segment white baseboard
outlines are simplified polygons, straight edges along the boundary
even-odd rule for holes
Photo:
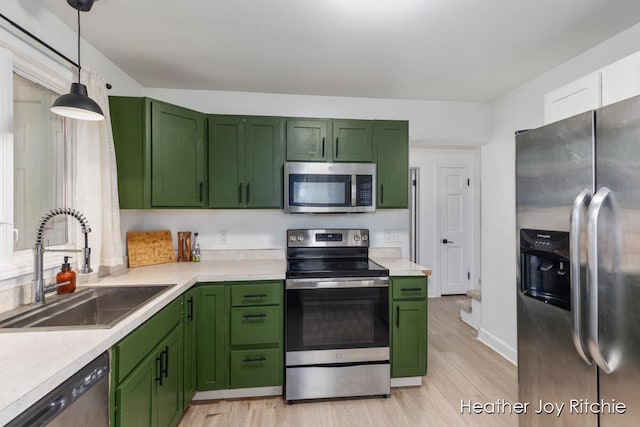
[[[193,399],[194,401],[201,400],[232,399],[237,398],[257,397],[274,396],[281,396],[283,393],[283,386],[275,386],[273,387],[261,387],[251,388],[229,389],[197,392]]]
[[[421,386],[422,384],[422,377],[418,376],[416,377],[391,378],[391,387],[398,387],[417,386]]]
[[[480,341],[495,351],[502,356],[507,360],[513,364],[517,366],[517,350],[510,346],[502,340],[491,334],[482,328],[480,328],[478,332],[478,340]]]

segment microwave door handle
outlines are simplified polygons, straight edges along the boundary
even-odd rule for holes
[[[354,207],[356,206],[357,190],[357,175],[353,174],[355,175],[351,175],[351,206]]]
[[[570,279],[572,327],[572,338],[575,348],[579,355],[588,365],[592,365],[592,360],[588,353],[582,334],[583,326],[581,296],[582,289],[581,276],[580,253],[581,241],[580,237],[582,212],[591,199],[591,189],[585,188],[576,198],[573,204],[570,219]]]

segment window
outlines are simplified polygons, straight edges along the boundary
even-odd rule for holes
[[[69,182],[65,144],[65,119],[50,113],[49,108],[58,95],[38,84],[14,73],[13,84],[14,128],[14,228],[18,230],[18,237],[14,245],[14,251],[31,250],[35,242],[36,232],[40,219],[45,212],[55,207],[66,206],[68,198],[67,182]],[[48,222],[44,236],[44,246],[59,245],[67,242],[67,216],[57,216]]]

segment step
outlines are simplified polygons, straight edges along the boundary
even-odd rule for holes
[[[481,290],[479,289],[471,289],[473,290],[468,290],[466,293],[466,295],[473,299],[480,301],[481,301]]]
[[[469,299],[466,299],[462,300],[457,300],[456,303],[460,310],[470,313],[472,310],[471,300]]]

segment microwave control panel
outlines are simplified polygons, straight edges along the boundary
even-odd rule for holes
[[[373,179],[372,175],[357,175],[356,180],[356,206],[373,206]]]

